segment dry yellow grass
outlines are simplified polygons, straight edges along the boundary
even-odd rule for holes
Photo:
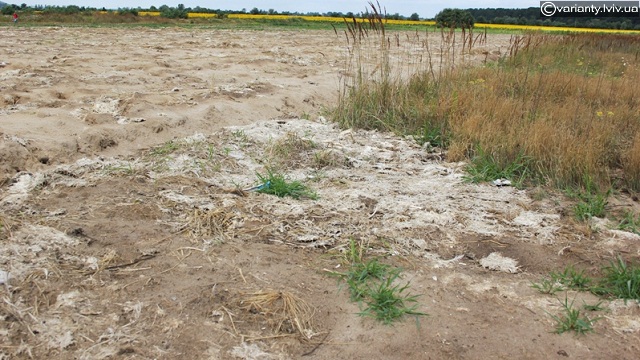
[[[535,33],[522,36],[514,36],[506,55],[496,62],[473,67],[455,65],[455,54],[436,70],[417,69],[409,79],[382,73],[373,77],[361,76],[347,85],[334,116],[343,125],[394,131],[422,135],[424,141],[443,142],[435,136],[446,137],[449,148],[448,159],[455,161],[471,158],[479,154],[487,155],[500,168],[508,168],[516,162],[526,160],[526,172],[530,178],[562,187],[581,185],[593,182],[603,189],[615,185],[625,186],[638,191],[640,174],[639,138],[640,74],[639,69],[640,37],[636,35],[592,34],[546,35]],[[386,43],[374,40],[379,46],[374,58],[385,57],[390,50]],[[443,34],[443,40],[451,42],[444,48],[455,49],[454,38],[448,38]],[[384,37],[384,32],[369,32],[367,36]],[[364,61],[354,54],[356,69]]]
[[[307,340],[311,339],[315,334],[313,323],[313,317],[316,310],[303,300],[290,292],[282,291],[270,291],[259,291],[248,295],[242,302],[243,308],[249,311],[263,315],[271,323],[276,333],[297,333]]]

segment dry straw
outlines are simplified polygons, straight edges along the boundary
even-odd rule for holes
[[[272,324],[275,333],[298,333],[304,340],[309,340],[316,335],[312,319],[315,313],[315,309],[300,298],[290,292],[267,290],[249,294],[241,303],[242,306],[245,310],[262,315]]]

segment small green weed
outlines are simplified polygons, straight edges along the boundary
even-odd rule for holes
[[[176,141],[171,140],[159,146],[152,149],[150,153],[153,156],[165,156],[179,149],[179,145]]]
[[[569,289],[578,290],[588,290],[592,282],[591,278],[584,274],[584,270],[577,271],[572,265],[568,265],[562,272],[551,272],[550,275],[552,280],[556,283],[558,283],[565,287]]]
[[[640,267],[636,265],[627,265],[625,261],[619,256],[616,261],[610,262],[609,266],[603,268],[604,276],[596,287],[592,288],[592,292],[598,295],[605,296],[610,296],[621,299],[634,299],[640,302]]]
[[[104,168],[104,171],[108,174],[113,175],[117,175],[132,176],[136,174],[136,167],[130,162],[125,162],[127,163],[123,163],[116,165],[110,165]]]
[[[616,229],[620,230],[632,232],[640,235],[640,215],[636,216],[633,212],[627,211],[625,215],[618,225]]]
[[[593,312],[600,311],[604,311],[607,309],[606,308],[602,306],[603,301],[599,301],[598,303],[592,305],[588,304],[583,301],[583,308],[584,310]]]
[[[434,126],[429,123],[424,124],[418,134],[414,135],[414,138],[418,144],[423,145],[428,143],[433,147],[446,148],[449,144],[449,135],[446,129],[442,126]]]
[[[417,295],[408,295],[409,283],[403,285],[395,284],[401,275],[402,270],[379,262],[376,258],[363,262],[364,246],[360,243],[356,243],[352,238],[345,254],[345,260],[350,263],[350,268],[344,273],[332,273],[346,283],[349,288],[351,302],[355,301],[366,304],[358,315],[372,317],[386,324],[390,324],[405,315],[427,315],[417,310]]]
[[[361,301],[366,297],[368,290],[367,285],[370,279],[382,280],[387,277],[392,268],[388,265],[384,264],[378,262],[376,258],[365,263],[359,262],[354,262],[349,270],[345,275],[344,279],[349,287],[352,301]]]
[[[258,177],[263,186],[259,189],[257,191],[261,193],[270,194],[280,197],[284,197],[288,196],[295,199],[306,198],[316,200],[318,197],[316,193],[308,187],[299,181],[288,181],[283,174],[273,172],[270,168],[265,175],[257,173],[257,177]]]
[[[574,307],[574,299],[570,304],[565,296],[564,302],[560,302],[565,313],[559,316],[549,314],[557,322],[555,333],[561,334],[568,331],[573,331],[579,334],[583,334],[593,331],[593,323],[600,318],[590,319],[585,315],[581,314],[580,310]]]
[[[386,324],[389,324],[405,315],[425,315],[427,314],[417,311],[417,295],[408,295],[404,294],[409,287],[409,282],[402,286],[399,284],[393,285],[394,281],[400,276],[401,269],[392,269],[386,278],[378,282],[377,286],[370,287],[364,300],[367,307],[359,314],[363,316],[370,316]],[[409,307],[408,304],[414,304]]]
[[[362,262],[363,255],[365,251],[365,248],[362,242],[358,243],[353,239],[351,238],[349,242],[349,247],[346,253],[346,260],[351,264],[356,264]]]
[[[545,278],[546,279],[542,279],[540,283],[533,283],[532,281],[531,287],[537,290],[541,293],[546,294],[554,294],[559,291],[563,290],[563,287],[554,280],[553,279]]]
[[[242,148],[250,144],[251,144],[251,140],[244,130],[236,130],[231,133],[233,139],[240,148]]]
[[[574,214],[578,220],[585,221],[593,217],[604,217],[606,214],[606,206],[608,203],[608,198],[611,193],[611,189],[604,193],[598,190],[594,183],[589,177],[584,180],[585,185],[584,189],[574,190],[570,190],[567,192],[569,196],[578,200],[578,201],[574,207]]]

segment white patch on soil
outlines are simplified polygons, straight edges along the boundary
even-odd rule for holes
[[[503,256],[497,252],[493,252],[486,257],[479,260],[480,265],[491,270],[494,270],[509,273],[517,273],[519,270],[518,263],[516,260]]]
[[[5,207],[12,208],[19,207],[28,198],[31,191],[38,186],[43,184],[45,180],[44,175],[39,173],[32,174],[30,173],[20,173],[14,178],[14,182],[5,193],[0,201],[0,207]]]
[[[66,249],[77,244],[78,241],[57,230],[50,227],[39,225],[25,225],[12,234],[8,242],[0,253],[0,266],[4,269],[8,269],[12,278],[20,278],[34,271],[41,271],[46,277],[49,273],[48,264],[48,257],[52,255],[55,251]]]

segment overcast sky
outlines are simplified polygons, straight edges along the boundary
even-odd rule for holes
[[[359,13],[366,9],[368,1],[362,0],[303,0],[295,1],[273,0],[226,0],[222,1],[210,0],[105,0],[36,0],[35,2],[22,0],[1,0],[11,4],[20,4],[25,3],[30,6],[41,5],[49,5],[62,6],[73,5],[111,9],[140,7],[145,8],[152,6],[160,7],[164,4],[175,8],[179,3],[192,8],[198,6],[205,8],[228,10],[240,10],[244,8],[248,11],[254,8],[269,10],[299,12],[314,12],[325,13],[330,11]],[[459,0],[400,0],[390,1],[380,1],[381,6],[390,14],[398,13],[405,16],[409,16],[414,13],[418,13],[421,17],[432,18],[440,11],[445,8],[523,8],[539,6],[539,1],[529,0],[487,0],[481,1]]]

